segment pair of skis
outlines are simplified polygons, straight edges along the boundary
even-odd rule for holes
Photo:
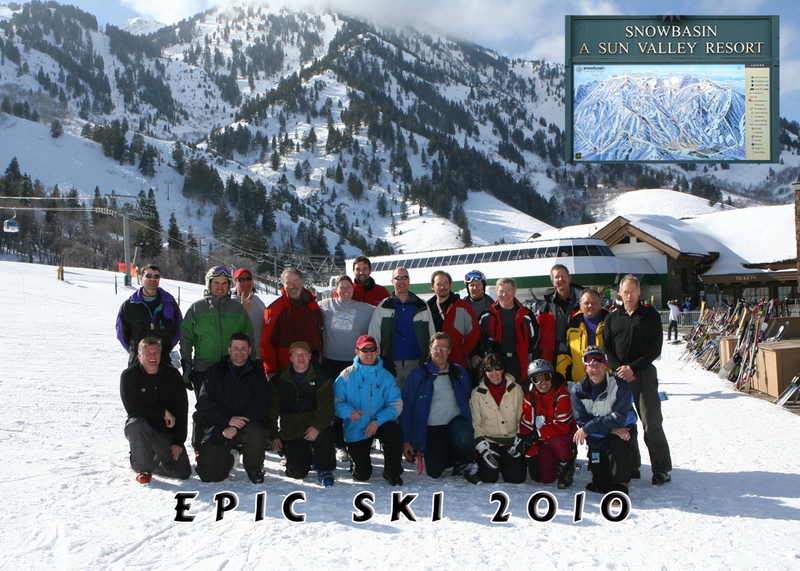
[[[781,406],[785,405],[792,396],[794,396],[793,404],[797,404],[800,393],[800,374],[797,374],[792,380],[789,385],[774,402],[776,404]]]

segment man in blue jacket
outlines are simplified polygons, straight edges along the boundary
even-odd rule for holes
[[[583,356],[583,365],[587,375],[583,380],[573,386],[571,393],[571,402],[576,423],[579,427],[573,439],[576,444],[587,443],[589,451],[589,466],[593,479],[585,488],[590,491],[604,494],[610,491],[619,491],[627,494],[632,468],[632,444],[637,440],[636,416],[632,406],[632,394],[628,382],[608,372],[608,362],[605,352],[597,346],[588,346]]]
[[[470,483],[478,483],[480,479],[474,455],[474,438],[469,400],[472,389],[468,374],[464,368],[448,361],[451,348],[451,338],[444,332],[436,332],[430,339],[430,358],[423,364],[411,371],[403,388],[402,396],[404,407],[399,423],[403,431],[403,454],[408,461],[413,462],[419,453],[424,460],[426,472],[431,478],[439,478],[446,468],[452,466],[454,475],[461,475]]]
[[[357,339],[353,364],[343,370],[334,383],[335,416],[343,419],[344,438],[351,461],[351,472],[355,480],[367,481],[372,473],[370,451],[375,437],[382,443],[384,459],[384,477],[391,486],[401,486],[403,482],[401,476],[403,469],[401,464],[402,446],[402,431],[396,421],[403,408],[400,391],[393,376],[384,367],[378,354],[379,346],[375,338],[364,334]]]
[[[155,264],[149,264],[140,270],[141,287],[135,292],[121,305],[116,322],[117,338],[129,354],[128,367],[137,364],[138,343],[146,337],[155,337],[161,341],[161,364],[171,365],[170,353],[180,339],[182,319],[182,315],[178,304],[171,294],[160,287],[161,272]]]

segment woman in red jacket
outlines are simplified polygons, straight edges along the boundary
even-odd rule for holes
[[[549,483],[558,480],[558,489],[565,489],[572,485],[576,452],[573,443],[573,436],[577,429],[572,413],[570,398],[563,377],[555,372],[551,364],[542,358],[531,362],[528,368],[528,376],[533,388],[524,398],[518,439],[516,448],[521,454],[527,446],[528,469],[532,480],[544,483]]]

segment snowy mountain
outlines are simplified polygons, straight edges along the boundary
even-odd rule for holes
[[[267,569],[311,568],[364,570],[597,568],[630,569],[795,569],[800,553],[796,538],[800,532],[800,445],[794,436],[800,431],[800,417],[760,399],[732,390],[731,384],[680,359],[681,347],[666,344],[657,364],[661,389],[670,394],[663,406],[665,429],[674,459],[673,481],[662,487],[650,486],[651,471],[643,440],[642,479],[631,483],[631,511],[624,521],[614,522],[601,515],[601,496],[583,491],[588,480],[585,446],[578,450],[583,469],[570,490],[557,490],[555,485],[522,484],[470,485],[460,478],[430,479],[405,462],[404,487],[392,488],[380,478],[381,455],[373,453],[376,472],[368,483],[354,482],[343,463],[337,466],[335,487],[323,490],[311,475],[301,482],[286,477],[276,455],[267,454],[265,485],[253,486],[239,466],[226,481],[215,484],[158,478],[146,485],[135,483],[123,430],[125,415],[119,396],[119,376],[128,358],[114,336],[115,313],[133,289],[117,288],[119,274],[67,267],[64,282],[56,280],[56,267],[0,261],[0,280],[7,326],[0,330],[0,358],[6,366],[2,378],[3,410],[0,431],[4,509],[0,537],[7,567],[36,570]],[[202,294],[202,286],[163,279],[162,286],[178,298],[183,311]],[[528,515],[529,500],[550,493],[558,504],[550,521],[536,521]],[[353,522],[355,496],[362,492],[374,493],[374,516],[364,524]],[[418,521],[390,517],[394,491],[408,502]],[[288,521],[282,508],[289,495],[304,494],[292,507],[306,518],[302,524]],[[215,493],[235,494],[238,505],[218,518]],[[178,493],[187,495],[191,522],[175,522]],[[436,494],[441,494],[442,519],[431,522],[431,508]],[[266,493],[264,519],[256,520],[256,493]],[[505,498],[508,522],[491,522]],[[38,337],[35,343],[19,334],[22,323]],[[730,418],[740,421],[733,430]]]
[[[646,187],[672,188],[717,202],[730,196],[735,206],[788,198],[800,167],[797,123],[786,123],[784,165],[726,165],[651,167],[646,165],[564,166],[563,66],[539,61],[510,60],[482,47],[419,30],[383,28],[339,13],[300,11],[253,2],[211,10],[154,31],[148,21],[100,30],[95,17],[71,6],[34,2],[0,11],[0,129],[0,169],[17,159],[2,181],[5,195],[47,197],[72,192],[81,204],[121,202],[110,194],[138,197],[160,216],[143,223],[138,241],[145,257],[159,256],[164,241],[214,253],[216,260],[246,258],[266,273],[300,256],[342,259],[355,253],[380,254],[521,239],[531,231],[593,219],[601,212],[586,194]],[[31,259],[71,259],[79,235],[81,263],[104,267],[119,260],[118,239],[96,235],[101,224],[76,222],[67,247],[43,212],[18,216],[23,230],[13,240],[0,236],[0,243]],[[486,213],[506,223],[483,224]]]

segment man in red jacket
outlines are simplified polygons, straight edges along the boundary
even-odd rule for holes
[[[537,319],[541,334],[541,345],[542,357],[551,363],[555,362],[555,358],[558,354],[566,352],[566,332],[569,322],[579,310],[579,299],[583,287],[572,285],[569,270],[562,264],[556,264],[551,268],[550,275],[554,289],[547,292],[543,303],[538,312]]]
[[[299,340],[307,343],[312,354],[312,362],[319,363],[322,341],[322,313],[315,296],[311,291],[303,287],[303,275],[301,271],[290,266],[282,272],[281,279],[284,285],[281,289],[281,296],[267,307],[262,331],[260,353],[266,374],[270,378],[289,365],[290,361],[289,347]]]
[[[450,274],[442,270],[436,270],[431,277],[431,287],[435,295],[427,301],[436,331],[447,333],[450,337],[452,344],[449,360],[466,368],[468,367],[468,358],[480,339],[480,331],[477,319],[470,305],[451,291],[452,281]]]
[[[495,284],[498,301],[492,304],[481,316],[480,320],[482,349],[484,354],[493,353],[501,355],[506,366],[506,371],[514,376],[526,392],[531,388],[526,375],[530,360],[539,358],[541,353],[539,346],[539,329],[536,319],[532,313],[515,298],[516,286],[513,278],[499,278]]]
[[[353,263],[353,268],[355,279],[353,284],[354,288],[352,300],[363,302],[376,306],[390,295],[386,287],[376,284],[371,275],[371,261],[365,256],[358,256]]]

